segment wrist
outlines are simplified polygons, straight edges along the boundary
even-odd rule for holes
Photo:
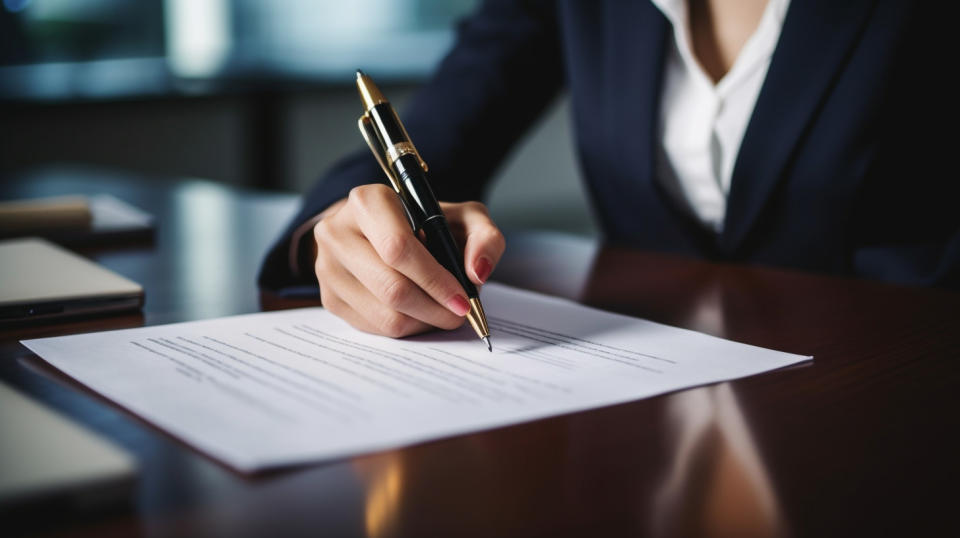
[[[301,224],[293,233],[291,237],[288,256],[289,269],[294,276],[299,278],[303,276],[313,274],[313,265],[316,254],[316,242],[313,235],[313,230],[320,221],[335,213],[344,203],[347,199],[341,199],[333,204],[323,211]]]

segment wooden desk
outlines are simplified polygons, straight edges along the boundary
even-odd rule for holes
[[[294,209],[294,197],[237,191],[202,181],[161,181],[71,170],[9,179],[0,184],[0,197],[106,190],[159,216],[159,228],[154,245],[91,253],[95,260],[144,284],[148,298],[142,314],[0,332],[0,378],[130,450],[139,460],[142,475],[128,507],[110,513],[26,522],[43,534],[194,535],[554,536],[683,535],[751,536],[956,535],[958,521],[952,512],[957,501],[960,364],[960,294],[809,275],[794,272],[716,264],[598,245],[571,237],[541,234],[514,234],[494,279],[575,299],[599,307],[762,346],[815,355],[813,364],[625,404],[371,455],[252,477],[241,477],[59,375],[19,344],[18,339],[197,319],[255,311],[261,307],[253,279],[262,253]]]

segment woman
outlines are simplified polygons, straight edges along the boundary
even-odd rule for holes
[[[946,141],[932,135],[948,113],[944,65],[935,64],[949,35],[919,2],[870,0],[679,0],[576,2],[490,0],[460,26],[456,45],[405,113],[406,127],[430,166],[432,182],[450,222],[463,231],[466,272],[478,284],[486,280],[504,250],[503,237],[476,199],[505,153],[561,90],[569,91],[582,170],[606,239],[645,248],[713,259],[782,266],[912,284],[957,286],[960,261],[960,226],[952,195],[955,174],[948,172]],[[309,194],[299,215],[267,258],[259,280],[265,288],[318,281],[324,306],[362,330],[395,336],[460,325],[467,307],[462,290],[410,234],[394,193],[380,182],[381,172],[370,154],[361,152],[340,162]]]

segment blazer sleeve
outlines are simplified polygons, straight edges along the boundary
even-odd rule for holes
[[[564,82],[554,2],[547,1],[487,0],[472,15],[458,24],[454,46],[429,81],[419,90],[402,116],[407,129],[430,170],[431,183],[439,200],[461,201],[481,198],[486,184],[513,144],[555,98]],[[305,196],[299,211],[264,259],[258,279],[261,288],[276,289],[283,287],[317,285],[309,255],[291,263],[289,256],[293,231],[360,185],[386,181],[369,149],[365,147],[339,161]],[[353,124],[343,128],[352,134]],[[302,242],[313,241],[307,233]],[[306,245],[300,252],[310,252]]]
[[[953,38],[951,18],[934,16],[917,4],[908,4],[900,24],[907,28],[900,37],[901,45],[894,56],[886,59],[895,66],[891,83],[881,90],[888,92],[887,107],[872,121],[871,130],[883,133],[879,152],[867,176],[871,180],[859,189],[859,205],[852,214],[855,241],[852,250],[853,273],[859,276],[910,285],[933,286],[960,289],[960,208],[958,208],[955,137],[950,134],[956,123],[958,108],[951,71],[944,68],[939,51],[949,50]]]

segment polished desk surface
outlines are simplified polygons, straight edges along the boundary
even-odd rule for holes
[[[97,261],[145,285],[147,301],[142,313],[0,331],[0,378],[128,449],[139,461],[141,475],[128,504],[100,514],[53,514],[18,527],[42,534],[126,535],[523,536],[675,536],[955,535],[960,421],[960,294],[768,269],[709,263],[600,245],[583,239],[547,234],[510,234],[506,257],[493,276],[496,280],[574,299],[594,306],[765,347],[815,356],[814,363],[624,404],[332,462],[250,476],[234,473],[58,373],[18,343],[19,339],[200,319],[292,305],[261,296],[253,284],[260,257],[296,206],[293,196],[239,191],[205,181],[152,179],[93,171],[54,169],[2,181],[0,199],[71,192],[110,192],[158,216],[158,232],[153,243],[86,252]]]

